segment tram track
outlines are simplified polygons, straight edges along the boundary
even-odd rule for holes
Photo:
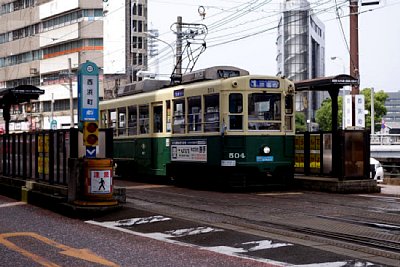
[[[353,233],[322,229],[291,224],[286,220],[282,220],[267,218],[261,220],[234,214],[224,211],[206,208],[202,206],[191,206],[184,204],[178,204],[174,201],[168,202],[158,199],[157,200],[133,194],[128,196],[131,203],[136,203],[140,202],[142,207],[146,209],[155,209],[155,211],[167,213],[170,216],[177,216],[183,219],[193,219],[207,223],[223,225],[229,228],[234,229],[258,231],[280,235],[286,237],[293,237],[298,239],[319,242],[356,251],[361,251],[370,254],[384,257],[396,260],[400,260],[400,242],[395,239],[387,238],[381,233],[398,235],[400,225],[396,224],[375,223],[367,220],[344,218],[312,214],[308,212],[299,212],[297,209],[295,217],[302,216],[317,220],[321,219],[326,220],[340,224],[347,224],[371,228],[372,234],[369,236]],[[186,196],[181,192],[177,194],[169,192],[162,192],[171,195],[179,196],[179,199]],[[294,211],[281,209],[282,214]],[[213,217],[213,220],[203,219],[207,217]],[[197,197],[187,196],[191,199],[195,199]],[[195,202],[203,202],[200,198]],[[157,191],[158,197],[160,197],[159,191]],[[275,213],[278,211],[275,206]]]

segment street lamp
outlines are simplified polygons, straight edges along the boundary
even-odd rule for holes
[[[345,121],[344,116],[345,118],[344,100],[346,94],[347,88],[346,90],[346,86],[344,86],[342,92],[342,128],[344,131],[345,127]],[[329,59],[333,60],[331,61],[340,60],[343,68],[343,73],[341,74],[345,74],[346,73],[345,66],[343,59],[341,57],[333,56]]]
[[[176,57],[175,50],[173,46],[167,42],[161,39],[160,39],[151,32],[142,32],[150,38],[152,38],[165,44],[170,48],[171,48],[171,49],[173,56],[173,72],[175,68],[175,61]]]
[[[345,74],[346,73],[345,66],[345,65],[342,58],[341,57],[333,56],[329,59],[333,60],[331,61],[340,60],[343,68],[343,73],[341,74]]]

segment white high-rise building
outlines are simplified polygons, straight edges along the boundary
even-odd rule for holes
[[[147,22],[147,0],[109,0],[104,2],[104,75],[104,86],[105,98],[114,98],[125,94],[129,94],[132,89],[132,84],[142,79],[137,73],[147,71],[148,53],[147,41],[149,36]]]
[[[282,75],[294,81],[305,80],[325,76],[325,28],[323,23],[314,15],[309,3],[307,0],[286,0],[281,4],[282,16],[278,27],[277,50],[277,58],[278,74]],[[305,112],[307,120],[311,122],[314,120],[316,111],[320,106],[326,94],[319,92],[306,92],[297,95],[296,100],[296,110]]]

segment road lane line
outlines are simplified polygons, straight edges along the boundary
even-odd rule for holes
[[[24,205],[28,203],[25,202],[14,202],[10,203],[0,204],[0,208],[9,207],[20,205]]]
[[[67,256],[99,264],[104,266],[117,267],[118,265],[99,256],[87,249],[77,249],[64,245],[40,235],[32,232],[17,232],[13,233],[6,233],[0,234],[0,244],[2,244],[11,250],[21,254],[26,257],[46,267],[58,267],[60,266],[38,255],[32,253],[22,248],[7,240],[7,238],[14,237],[30,237],[38,240],[46,244],[61,250],[59,253]]]

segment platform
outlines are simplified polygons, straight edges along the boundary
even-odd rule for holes
[[[334,193],[381,193],[381,188],[376,181],[372,179],[352,180],[341,180],[337,178],[318,176],[295,175],[295,185],[303,189],[317,191],[329,192]]]

